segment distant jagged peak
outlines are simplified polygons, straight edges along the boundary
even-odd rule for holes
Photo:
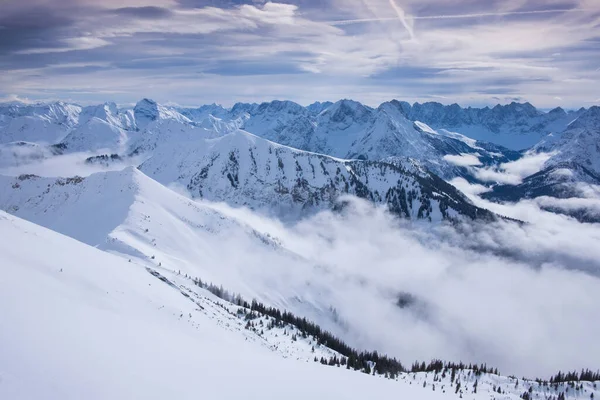
[[[249,103],[239,102],[234,104],[230,111],[231,115],[234,117],[239,117],[246,113],[248,114],[252,114],[255,109],[260,105],[256,103]]]
[[[273,100],[275,101],[261,103],[254,111],[254,114],[275,113],[300,114],[306,114],[307,112],[306,108],[292,101],[286,100],[283,101],[279,100]]]
[[[343,99],[338,101],[323,111],[319,116],[332,122],[351,122],[364,121],[370,117],[372,112],[371,108],[366,106],[359,102],[347,99]]]
[[[394,113],[398,112],[408,119],[409,118],[412,106],[407,102],[394,99],[387,102],[382,103],[377,109],[378,111],[389,112],[394,112]]]
[[[220,104],[216,103],[212,103],[212,104],[203,105],[197,108],[198,111],[202,112],[209,111],[212,113],[217,112],[217,113],[221,113],[228,112],[228,110]]]
[[[10,118],[27,117],[33,117],[40,118],[49,122],[59,124],[70,126],[77,123],[78,117],[82,110],[82,106],[62,101],[54,101],[50,102],[24,103],[21,102],[17,103],[13,102],[9,104],[0,104],[0,114],[6,115]]]
[[[565,110],[561,107],[557,107],[555,108],[554,108],[548,112],[549,115],[564,116],[568,115],[567,114]]]
[[[589,129],[600,129],[600,106],[593,106],[583,112],[572,122],[568,125],[568,129],[574,129],[578,128]],[[598,132],[599,137],[600,136],[600,132]]]
[[[107,102],[102,104],[83,107],[80,116],[80,122],[85,122],[85,119],[89,119],[95,117],[101,119],[106,120],[112,116],[112,117],[116,116],[119,112],[118,107],[115,102]]]
[[[145,98],[136,103],[134,109],[134,113],[137,117],[142,115],[153,119],[157,119],[160,112],[158,103],[153,100]]]
[[[166,107],[148,98],[144,98],[135,105],[133,112],[138,129],[144,129],[152,122],[160,120],[175,120],[184,123],[191,123],[192,121],[174,109]]]
[[[306,108],[311,114],[316,115],[320,114],[322,112],[326,109],[334,104],[333,102],[329,101],[322,102],[318,101],[315,102],[307,106]]]

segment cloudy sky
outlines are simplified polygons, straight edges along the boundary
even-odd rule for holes
[[[600,0],[280,0],[274,3],[255,0],[0,0],[0,99],[61,99],[90,103],[112,100],[126,105],[143,97],[190,106],[216,102],[231,106],[234,102],[290,99],[305,105],[315,100],[351,98],[373,105],[394,98],[410,101],[434,101],[475,105],[528,101],[541,108],[589,106],[600,101]]]

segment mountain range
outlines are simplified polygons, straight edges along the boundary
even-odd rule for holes
[[[447,106],[437,103],[412,104],[394,100],[373,108],[351,100],[313,104],[307,107],[288,101],[275,101],[259,104],[238,103],[229,109],[215,104],[194,108],[169,107],[144,98],[131,109],[120,108],[114,103],[83,107],[62,102],[32,105],[14,103],[0,106],[0,168],[77,152],[112,155],[108,160],[139,159],[140,170],[163,184],[181,184],[194,196],[291,216],[333,207],[339,195],[350,194],[384,204],[403,217],[434,220],[453,219],[459,214],[476,217],[490,214],[476,208],[463,196],[443,181],[461,177],[473,183],[481,183],[479,169],[498,169],[529,154],[542,152],[550,155],[543,168],[581,168],[600,175],[599,106],[567,112],[559,108],[543,113],[528,103],[481,108],[462,108],[455,104]],[[496,187],[492,181],[492,193],[487,197],[496,200],[516,200],[538,193],[562,196],[566,195],[540,190],[525,191],[513,186]],[[551,186],[538,176],[527,184]]]

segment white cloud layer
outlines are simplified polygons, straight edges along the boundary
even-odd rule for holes
[[[472,166],[477,166],[482,165],[481,161],[479,160],[478,155],[474,154],[462,154],[460,155],[447,155],[443,157],[443,159],[454,165],[465,167]]]
[[[356,346],[386,351],[407,361],[437,357],[481,362],[496,365],[505,373],[545,376],[558,369],[577,369],[594,364],[600,355],[590,346],[600,329],[595,317],[600,285],[600,252],[594,244],[600,240],[600,226],[584,226],[568,218],[544,212],[533,204],[515,205],[516,215],[522,207],[537,214],[532,225],[503,222],[486,225],[466,225],[455,229],[448,226],[436,232],[429,232],[397,222],[383,211],[358,202],[351,211],[340,217],[325,212],[293,227],[285,227],[255,215],[243,217],[272,233],[288,248],[306,257],[319,267],[315,269],[290,265],[294,270],[280,273],[268,266],[270,285],[293,294],[300,303],[290,303],[297,311],[310,312],[328,328],[343,336]],[[342,325],[337,324],[324,315],[302,304],[315,302],[325,309],[329,306],[336,308]],[[416,301],[411,307],[400,309],[396,304],[400,293],[409,293]]]
[[[475,168],[474,173],[477,178],[484,182],[493,182],[501,184],[517,185],[521,183],[523,179],[541,170],[546,162],[555,154],[551,153],[535,153],[531,152],[526,154],[521,158],[515,161],[500,164],[498,167],[484,168]]]

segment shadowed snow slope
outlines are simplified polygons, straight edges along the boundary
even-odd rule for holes
[[[243,335],[220,326],[179,291],[148,274],[144,268],[13,216],[0,212],[0,271],[0,313],[2,317],[0,371],[0,399],[161,399],[232,398],[267,398],[280,399],[335,398],[362,399],[372,396],[383,397],[398,396],[422,399],[442,399],[441,393],[426,392],[417,387],[377,378],[360,373],[282,358],[267,347],[245,339]]]

